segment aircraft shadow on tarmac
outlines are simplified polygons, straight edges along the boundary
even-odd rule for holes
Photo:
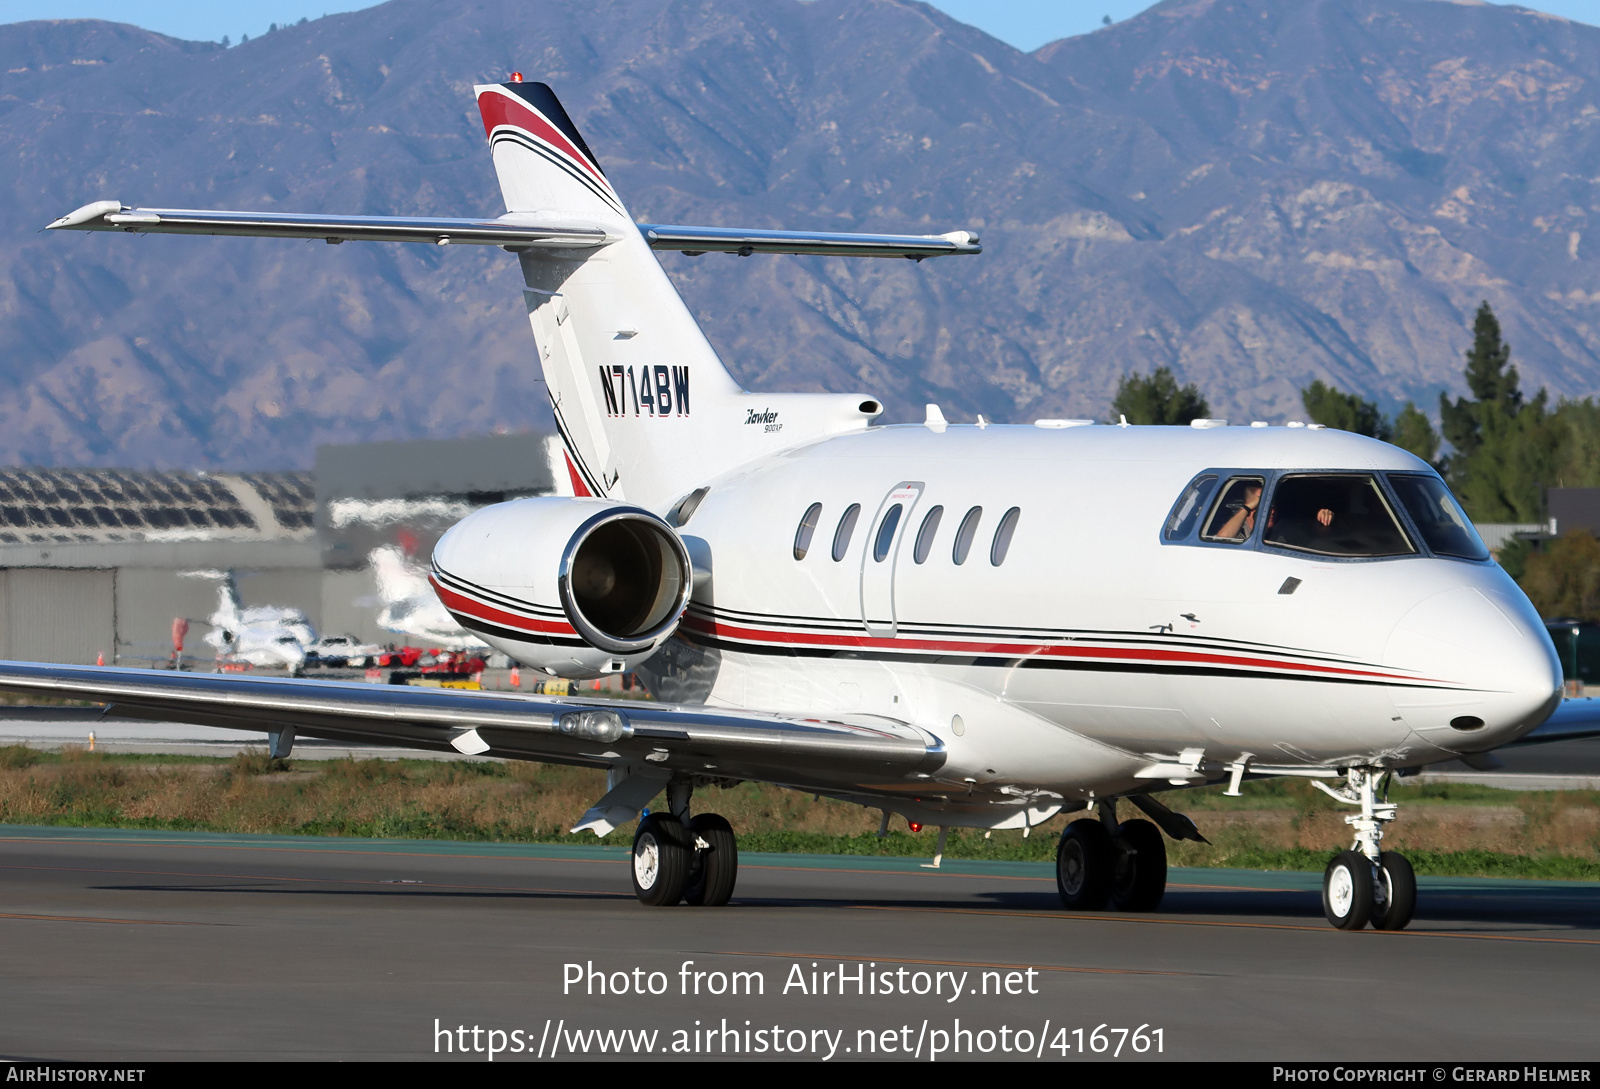
[[[1534,929],[1600,929],[1600,888],[1588,886],[1565,887],[1553,882],[1547,886],[1506,888],[1464,887],[1424,890],[1414,927],[1427,928],[1465,924],[1505,924]],[[287,887],[249,883],[187,884],[134,884],[94,886],[99,891],[306,897],[426,898],[466,901],[635,901],[628,891],[454,887],[429,883],[385,885],[381,887]],[[1054,891],[1000,890],[962,898],[863,896],[736,896],[726,910],[878,908],[1054,914],[1067,918]],[[1170,890],[1156,913],[1126,916],[1131,920],[1155,917],[1322,920],[1322,908],[1318,892],[1288,889],[1175,889]],[[1091,914],[1102,919],[1117,914],[1109,909]]]

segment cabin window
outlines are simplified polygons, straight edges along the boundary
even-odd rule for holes
[[[944,508],[940,505],[936,505],[927,513],[917,535],[913,555],[914,563],[923,564],[929,556],[942,516]]]
[[[1185,539],[1192,533],[1218,482],[1218,476],[1208,474],[1196,478],[1186,489],[1169,516],[1164,531],[1165,540],[1172,541]]]
[[[1454,497],[1441,480],[1429,476],[1389,474],[1388,479],[1429,549],[1440,555],[1475,560],[1489,559],[1489,553]]]
[[[1003,564],[1010,546],[1020,514],[1020,508],[1014,507],[1008,510],[1002,518],[997,529],[991,546],[990,559],[991,565],[997,567]]]
[[[903,513],[903,506],[897,502],[886,513],[880,524],[873,546],[873,562],[882,562],[887,558],[894,540],[895,534]]]
[[[978,528],[982,513],[982,506],[974,506],[965,515],[956,533],[951,556],[955,565],[962,565],[966,561]]]
[[[834,536],[831,556],[835,562],[842,561],[849,547],[853,532],[860,513],[860,504],[851,504],[841,518]]]
[[[798,561],[804,559],[808,552],[823,509],[821,502],[812,504],[805,512],[797,528],[793,545],[793,556]]]
[[[1240,476],[1229,479],[1212,509],[1201,536],[1201,540],[1225,543],[1242,543],[1252,536],[1257,520],[1264,487],[1264,478],[1260,476]]]
[[[1263,538],[1267,545],[1322,555],[1341,557],[1374,557],[1410,554],[1416,551],[1373,478],[1364,474],[1316,475],[1308,474],[1283,477],[1275,488]]]

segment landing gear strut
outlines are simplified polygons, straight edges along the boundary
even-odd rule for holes
[[[730,900],[737,878],[738,861],[736,838],[727,820],[716,814],[702,814],[689,818],[690,783],[674,781],[667,788],[668,813],[649,813],[640,820],[633,844],[632,886],[640,902],[648,906],[673,906],[681,901],[695,906],[723,906]]]
[[[1358,931],[1370,923],[1378,930],[1403,930],[1412,919],[1416,901],[1416,879],[1411,865],[1402,854],[1382,851],[1383,825],[1397,817],[1397,805],[1376,799],[1381,788],[1387,794],[1382,772],[1372,768],[1350,768],[1343,787],[1336,789],[1313,779],[1313,785],[1339,802],[1360,807],[1360,812],[1344,817],[1356,832],[1353,848],[1336,855],[1325,870],[1323,882],[1323,906],[1328,922],[1341,929]]]
[[[1087,818],[1070,823],[1062,833],[1057,852],[1057,886],[1064,906],[1070,910],[1097,911],[1109,905],[1116,910],[1144,912],[1155,910],[1164,896],[1167,874],[1166,850],[1160,830],[1148,820],[1136,819],[1116,823],[1114,801],[1100,802],[1106,820]]]

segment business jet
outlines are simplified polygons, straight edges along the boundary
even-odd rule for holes
[[[1057,848],[1058,891],[1066,909],[1150,911],[1163,899],[1167,838],[1200,839],[1196,825],[1162,801],[1183,787],[1300,775],[1348,807],[1353,846],[1330,860],[1323,882],[1326,916],[1341,929],[1406,927],[1417,901],[1412,867],[1381,840],[1398,807],[1385,799],[1389,773],[1527,740],[1592,734],[1600,713],[1561,697],[1561,669],[1536,611],[1489,554],[1439,475],[1425,462],[1380,441],[1313,425],[1144,427],[1049,419],[1019,426],[950,423],[934,405],[920,424],[876,426],[883,405],[872,393],[748,393],[723,367],[651,252],[850,255],[918,260],[980,253],[974,234],[874,235],[637,224],[551,88],[516,76],[475,93],[508,213],[490,220],[154,209],[101,200],[60,218],[51,229],[503,246],[520,261],[536,358],[551,401],[573,494],[504,502],[469,514],[439,540],[429,577],[458,624],[525,666],[570,679],[637,670],[657,700],[624,707],[579,699],[19,663],[0,664],[0,689],[106,700],[121,714],[267,730],[274,753],[287,754],[297,733],[606,768],[608,790],[573,826],[602,836],[640,816],[632,853],[632,888],[644,905],[727,904],[738,876],[736,834],[724,818],[691,805],[697,788],[751,779],[845,800],[921,825],[948,827],[1027,830],[1071,812]]]
[[[297,674],[304,666],[308,650],[316,641],[316,633],[302,610],[279,606],[244,606],[241,600],[234,571],[197,571],[185,573],[191,577],[210,578],[218,581],[218,605],[207,620],[210,629],[202,640],[216,651],[218,665],[247,665],[255,667],[281,669]]]

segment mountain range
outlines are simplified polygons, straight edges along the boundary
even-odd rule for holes
[[[857,390],[883,399],[890,419],[919,419],[930,400],[954,420],[1105,415],[1120,377],[1165,366],[1203,389],[1218,416],[1279,421],[1304,416],[1297,390],[1317,378],[1393,407],[1458,389],[1473,310],[1487,299],[1499,315],[1526,386],[1578,397],[1600,392],[1600,243],[1587,224],[1600,208],[1600,29],[1516,7],[1450,0],[1167,0],[1127,21],[1024,53],[912,0],[397,0],[222,48],[95,20],[0,25],[0,234],[0,462],[168,467],[306,467],[316,443],[456,435],[544,427],[549,420],[512,258],[472,248],[36,233],[49,220],[92,199],[171,207],[487,216],[503,211],[470,88],[518,72],[553,85],[637,218],[649,222],[926,233],[967,227],[983,235],[984,255],[922,262],[662,254],[663,263],[735,375],[751,390]]]

